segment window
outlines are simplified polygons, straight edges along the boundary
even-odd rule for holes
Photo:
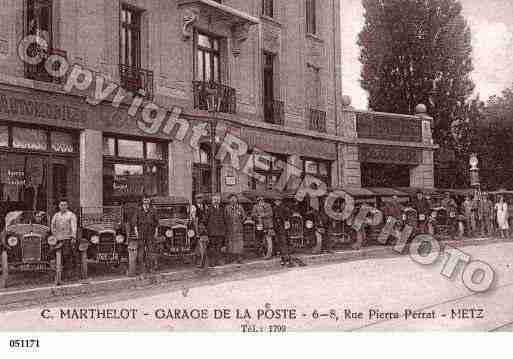
[[[141,68],[141,15],[142,11],[127,5],[123,5],[121,9],[120,32],[120,64],[137,68]]]
[[[310,64],[307,64],[307,91],[309,99],[310,105],[313,108],[317,108],[321,106],[322,93],[321,92],[321,69]]]
[[[8,147],[9,145],[9,133],[8,126],[0,126],[0,147]]]
[[[26,35],[34,35],[40,37],[46,41],[50,48],[52,45],[52,0],[27,0],[26,17]]]
[[[117,155],[120,157],[130,158],[143,159],[144,157],[144,141],[134,141],[130,140],[118,139],[117,143],[118,145],[118,151]]]
[[[167,192],[166,188],[168,175],[167,174],[166,145],[164,143],[109,137],[104,137],[103,152],[105,157],[104,162],[103,176],[104,196],[106,204],[127,201],[131,199],[137,199],[144,195],[151,196],[157,196]]]
[[[23,149],[45,151],[48,149],[48,142],[47,135],[46,131],[42,130],[28,128],[24,128],[14,127],[12,130],[12,143],[14,148]]]
[[[306,0],[306,23],[307,33],[311,34],[315,34],[317,33],[317,29],[316,8],[316,1],[314,0]]]
[[[262,13],[264,16],[273,17],[274,15],[274,1],[272,0],[262,0],[262,7],[263,5]]]
[[[328,186],[332,185],[331,184],[331,162],[327,161],[312,159],[304,159],[304,172],[306,175],[310,175],[322,181]]]
[[[195,76],[197,81],[209,82],[211,81],[219,83],[221,82],[221,66],[220,43],[220,39],[198,32],[197,31],[195,40],[196,48],[196,63]]]
[[[74,137],[72,134],[63,132],[51,132],[51,141],[52,151],[60,153],[72,153],[76,152],[76,145]]]
[[[266,178],[262,183],[259,179],[252,179],[251,186],[253,190],[259,190],[272,189],[277,184],[283,173],[286,167],[287,159],[287,155],[263,153],[254,153],[253,157],[254,161],[253,168],[255,173]]]

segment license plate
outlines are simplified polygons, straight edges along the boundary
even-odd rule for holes
[[[97,256],[97,261],[102,262],[109,262],[118,261],[119,259],[118,253],[98,253]]]

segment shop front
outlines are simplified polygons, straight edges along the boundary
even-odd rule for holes
[[[5,122],[0,122],[0,216],[2,224],[6,214],[12,211],[40,211],[50,214],[54,213],[60,199],[68,199],[72,208],[77,208],[79,204],[78,145],[78,132],[54,128],[29,126],[21,124],[13,124]]]

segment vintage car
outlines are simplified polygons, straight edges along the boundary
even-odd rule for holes
[[[62,257],[60,249],[62,248],[62,242],[52,235],[49,225],[49,218],[45,212],[37,211],[14,211],[7,214],[5,220],[5,227],[0,236],[0,248],[2,255],[2,279],[0,282],[0,287],[6,287],[8,283],[9,272],[24,272],[31,271],[35,272],[48,271],[56,271],[55,282],[59,285],[62,272]]]
[[[297,252],[305,252],[315,254],[322,252],[323,239],[326,231],[325,221],[322,221],[320,209],[316,211],[312,206],[311,199],[305,198],[303,202],[298,202],[294,193],[284,193],[284,199],[292,213],[290,219],[290,228],[288,232],[289,241],[292,248]]]
[[[195,255],[198,235],[196,226],[191,217],[190,212],[190,200],[180,197],[156,197],[152,199],[152,203],[156,211],[159,220],[158,227],[158,238],[160,245],[160,254],[165,257],[171,258],[188,259]]]
[[[79,246],[79,250],[81,254],[82,274],[83,278],[87,278],[89,264],[99,264],[117,267],[122,263],[131,263],[129,256],[134,255],[129,253],[129,240],[125,221],[123,221],[123,206],[103,206],[101,207],[85,207],[81,208],[79,221],[81,232],[81,238]]]
[[[447,240],[452,239],[456,236],[458,231],[457,214],[456,210],[452,208],[447,208],[440,206],[432,209],[431,217],[428,225],[429,229],[429,233],[439,240]]]

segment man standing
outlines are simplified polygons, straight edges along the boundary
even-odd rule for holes
[[[225,209],[225,217],[227,225],[227,253],[231,256],[230,260],[235,261],[241,265],[244,246],[243,237],[243,227],[246,216],[245,212],[242,206],[239,204],[237,195],[234,194],[230,196],[230,204]]]
[[[466,195],[465,200],[462,204],[464,214],[466,222],[467,231],[467,235],[470,237],[474,235],[476,227],[474,211],[474,203],[471,199],[470,196]]]
[[[293,264],[291,260],[288,235],[287,234],[287,230],[290,229],[290,212],[286,206],[284,206],[282,201],[280,198],[276,198],[274,202],[275,206],[272,210],[273,216],[273,223],[281,256],[281,265],[283,266],[287,265],[292,268]]]
[[[414,203],[414,207],[417,212],[418,218],[418,231],[421,233],[426,233],[427,227],[427,221],[431,210],[431,206],[428,200],[424,197],[423,193],[419,191],[417,195],[416,201]]]
[[[205,226],[207,230],[209,239],[207,253],[208,251],[208,260],[210,266],[217,266],[221,264],[221,249],[223,248],[226,234],[226,222],[224,212],[221,206],[221,197],[218,193],[212,196],[212,206],[207,211],[205,217]]]
[[[263,197],[259,196],[257,199],[257,203],[253,206],[251,216],[255,221],[257,229],[258,240],[262,241],[270,238],[268,237],[272,237],[272,232],[274,228],[273,217],[273,210],[271,205],[265,201]]]
[[[66,199],[62,199],[59,203],[59,211],[52,217],[51,228],[52,234],[56,237],[58,241],[62,241],[62,250],[63,272],[64,280],[72,280],[76,270],[78,262],[77,257],[77,243],[76,239],[77,233],[77,218],[75,214],[69,210],[69,206]]]
[[[482,222],[481,226],[483,235],[492,236],[493,232],[492,224],[494,219],[494,204],[489,198],[487,193],[483,193],[481,203],[479,210],[479,215]]]
[[[142,207],[137,211],[133,220],[134,230],[135,234],[139,241],[138,252],[138,257],[139,265],[143,267],[143,272],[154,271],[158,269],[158,244],[157,240],[158,230],[158,218],[156,213],[152,207],[150,198],[144,197],[142,203]]]

